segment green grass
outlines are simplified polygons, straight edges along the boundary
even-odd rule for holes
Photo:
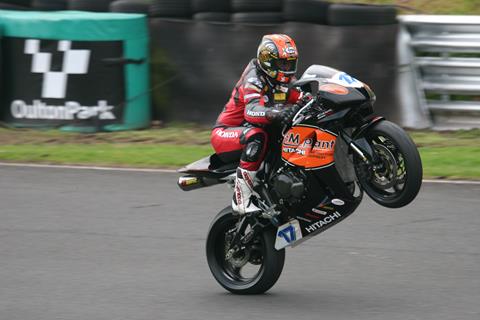
[[[30,144],[18,145],[4,145],[0,147],[0,160],[4,161],[15,162],[61,164],[94,165],[105,166],[114,166],[168,168],[175,168],[199,159],[212,153],[211,147],[207,145],[175,145],[165,144],[161,145],[135,144],[107,144],[101,143],[83,145],[79,144],[35,145]]]
[[[192,125],[173,125],[166,128],[113,133],[84,134],[66,133],[55,130],[44,131],[24,129],[6,129],[0,128],[0,161],[13,162],[118,166],[158,168],[177,168],[213,153],[209,140],[211,129]],[[424,176],[428,178],[471,179],[480,179],[480,130],[448,132],[410,131],[409,133],[419,148],[424,168]]]
[[[441,14],[480,15],[480,1],[476,0],[331,0],[332,2],[341,3],[359,3],[382,4],[394,4],[409,7],[417,11],[402,10],[401,13],[404,14],[420,13],[427,14]]]
[[[458,146],[460,147],[423,147],[419,149],[421,155],[425,177],[456,179],[480,179],[480,147]]]

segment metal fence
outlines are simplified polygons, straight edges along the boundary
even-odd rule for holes
[[[416,98],[404,99],[406,103],[416,105],[420,115],[424,116],[420,126],[430,126],[438,130],[480,128],[480,16],[443,16],[409,15],[400,17],[401,28],[400,43],[400,58],[403,69],[410,67],[408,75],[400,76],[400,81],[403,88],[401,92],[404,96],[409,91]],[[417,125],[409,125],[415,127],[419,127],[417,120]]]

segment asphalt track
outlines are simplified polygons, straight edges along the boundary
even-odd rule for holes
[[[0,320],[33,320],[74,319],[82,320],[191,319],[323,319],[386,320],[432,319],[480,320],[480,185],[425,184],[415,203],[403,209],[387,210],[366,199],[357,212],[340,224],[297,248],[288,250],[285,269],[278,283],[268,294],[257,296],[235,296],[224,291],[212,278],[204,257],[204,243],[209,223],[216,213],[227,204],[231,192],[222,185],[187,193],[181,191],[175,186],[176,174],[159,173],[9,167],[0,166]]]

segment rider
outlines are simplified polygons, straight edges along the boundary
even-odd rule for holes
[[[211,142],[215,151],[223,162],[232,162],[240,157],[241,161],[236,173],[235,190],[232,202],[232,209],[239,214],[243,214],[261,210],[252,203],[250,198],[253,192],[253,184],[261,164],[264,159],[268,142],[268,137],[264,127],[275,122],[285,123],[290,120],[294,112],[291,104],[302,104],[302,94],[298,89],[289,87],[290,82],[294,79],[297,67],[298,52],[295,43],[291,37],[281,34],[264,35],[257,51],[257,58],[252,59],[245,69],[240,79],[233,90],[230,98],[217,120],[211,136]]]

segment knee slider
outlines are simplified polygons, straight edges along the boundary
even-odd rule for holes
[[[249,162],[253,162],[258,161],[262,152],[263,145],[262,141],[258,140],[254,140],[250,142],[249,142],[245,148],[244,157],[242,160]]]

